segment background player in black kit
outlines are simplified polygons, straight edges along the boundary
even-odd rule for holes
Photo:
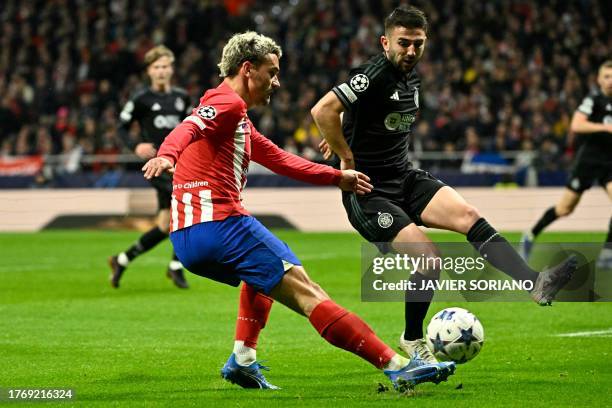
[[[599,67],[597,82],[600,88],[587,95],[574,113],[571,124],[571,131],[577,134],[577,142],[579,146],[571,173],[564,193],[556,205],[547,209],[532,229],[524,234],[521,240],[521,247],[523,258],[528,259],[535,238],[549,225],[557,219],[571,214],[579,202],[584,191],[590,188],[594,182],[599,182],[605,189],[612,201],[612,60],[608,60]],[[612,268],[612,219],[611,217],[605,245],[598,259],[597,266],[601,268]]]
[[[121,131],[125,135],[135,120],[140,126],[140,140],[133,141],[124,136],[125,141],[140,159],[147,160],[156,156],[157,150],[167,134],[179,124],[191,109],[188,95],[184,90],[171,86],[173,71],[174,54],[166,47],[161,45],[153,48],[146,53],[144,59],[147,74],[150,80],[150,86],[137,92],[125,105],[120,115],[121,123]],[[157,226],[145,233],[127,250],[109,258],[112,273],[110,279],[111,285],[117,289],[121,277],[129,263],[135,258],[151,249],[168,237],[172,188],[172,175],[166,174],[163,176],[149,180],[157,192],[158,206]],[[166,274],[180,288],[188,288],[183,272],[181,263],[173,252]]]
[[[384,52],[351,71],[348,81],[333,88],[313,108],[311,112],[325,139],[320,145],[325,157],[330,158],[332,151],[340,157],[342,169],[355,169],[368,175],[374,187],[372,192],[363,196],[343,193],[343,202],[350,222],[366,240],[377,243],[382,252],[388,251],[390,246],[398,252],[413,255],[437,256],[438,252],[433,243],[417,226],[422,225],[454,231],[467,235],[467,239],[492,265],[518,280],[530,280],[536,283],[530,295],[539,304],[550,304],[555,295],[569,280],[576,267],[576,259],[570,258],[558,266],[539,274],[530,268],[503,237],[469,204],[453,189],[423,170],[413,168],[408,159],[411,127],[419,109],[419,79],[415,67],[423,53],[427,38],[427,21],[423,12],[413,7],[395,9],[385,20],[385,34],[380,38]],[[408,297],[405,306],[405,330],[400,339],[400,348],[409,355],[416,353],[429,362],[435,361],[423,338],[423,323],[434,291],[425,291],[412,303]],[[411,279],[419,288],[424,280],[438,279],[440,270],[425,270],[415,273]]]

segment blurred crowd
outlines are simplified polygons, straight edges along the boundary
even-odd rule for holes
[[[211,0],[3,0],[0,4],[0,156],[43,154],[66,154],[66,171],[78,169],[78,156],[83,154],[128,152],[117,133],[118,113],[130,94],[145,84],[142,61],[145,51],[161,42],[176,52],[175,84],[187,89],[195,105],[203,90],[219,83],[217,64],[223,45],[232,33],[252,29],[270,35],[282,45],[284,54],[281,64],[281,88],[273,97],[271,105],[251,113],[257,128],[282,147],[316,161],[321,158],[316,148],[321,137],[309,114],[310,108],[331,86],[347,79],[348,71],[382,50],[379,43],[384,17],[399,3],[395,1],[341,0],[291,0],[287,1]],[[451,0],[410,1],[425,11],[430,23],[428,46],[418,68],[421,74],[421,117],[413,131],[417,150],[473,153],[511,150],[536,151],[540,168],[554,170],[571,156],[572,144],[567,132],[571,116],[584,94],[594,87],[597,65],[609,57],[612,43],[610,24],[604,17],[612,15],[612,2],[591,0],[569,1]]]

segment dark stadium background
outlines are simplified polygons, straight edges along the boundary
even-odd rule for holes
[[[348,70],[381,50],[379,43],[383,19],[400,1],[297,1],[137,1],[27,1],[7,0],[0,2],[0,187],[103,187],[147,185],[128,171],[139,168],[117,134],[118,112],[131,93],[143,85],[143,54],[151,47],[162,42],[176,52],[174,84],[186,88],[195,103],[205,89],[219,83],[217,64],[223,43],[235,32],[253,29],[277,38],[283,48],[281,87],[270,106],[250,113],[259,129],[277,144],[313,160],[322,160],[315,147],[320,139],[308,111],[331,86],[347,78]],[[610,56],[611,36],[609,20],[612,6],[607,1],[462,1],[442,0],[410,2],[424,9],[430,21],[429,40],[423,61],[417,66],[422,76],[421,117],[414,130],[414,151],[421,164],[456,185],[491,185],[500,181],[532,185],[561,185],[575,148],[568,128],[571,115],[587,91],[595,85],[596,66]],[[35,156],[34,161],[25,161],[23,167],[15,164],[15,156]]]

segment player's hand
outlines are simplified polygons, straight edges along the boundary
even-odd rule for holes
[[[340,189],[344,191],[351,191],[357,193],[355,194],[364,195],[372,191],[373,186],[369,183],[370,179],[368,176],[360,172],[353,170],[342,170],[342,176],[339,185]]]
[[[135,154],[140,158],[144,160],[147,160],[155,157],[157,153],[157,152],[152,143],[140,143],[136,146],[135,150]]]
[[[174,167],[172,163],[167,159],[160,157],[156,157],[149,160],[142,168],[142,170],[146,179],[150,179],[153,177],[157,177],[161,175],[165,171],[171,174],[174,173]]]
[[[606,132],[611,133],[612,133],[612,123],[608,123],[604,125]]]
[[[323,155],[324,160],[330,160],[334,154],[332,150],[326,140],[322,139],[318,146],[320,151]]]

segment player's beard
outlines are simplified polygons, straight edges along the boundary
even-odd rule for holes
[[[415,56],[409,63],[406,58],[400,56],[396,53],[390,50],[388,53],[389,59],[395,67],[397,69],[405,74],[410,72],[414,67],[418,61],[418,57]]]
[[[272,91],[269,91],[263,99],[263,104],[264,106],[269,105],[271,101],[271,97],[273,93]]]

